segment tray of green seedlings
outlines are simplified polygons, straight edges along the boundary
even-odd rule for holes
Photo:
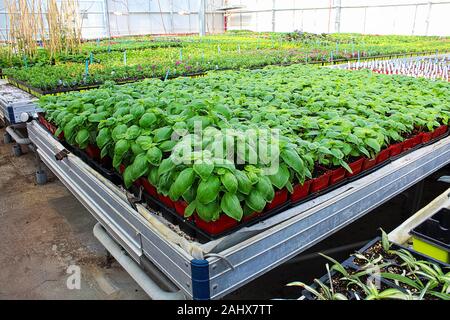
[[[408,248],[389,242],[386,232],[382,231],[382,235],[372,240],[341,264],[329,256],[321,255],[331,262],[331,267],[326,263],[326,274],[319,279],[315,279],[313,284],[307,285],[302,282],[292,282],[287,286],[297,286],[304,288],[300,299],[311,300],[380,300],[389,299],[412,300],[450,300],[450,265],[446,264]]]
[[[47,112],[39,117],[42,124],[69,146],[89,152],[92,159],[120,173],[125,187],[143,188],[145,193],[160,204],[181,223],[209,238],[216,238],[330,190],[334,187],[360,177],[403,154],[446,135],[450,111],[449,82],[444,82],[373,74],[363,71],[353,72],[296,65],[287,67],[268,67],[257,71],[213,72],[202,78],[180,78],[168,81],[152,79],[125,85],[109,85],[97,90],[42,97],[39,104]]]

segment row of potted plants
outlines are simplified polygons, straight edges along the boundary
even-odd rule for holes
[[[111,47],[99,46],[94,42],[83,44],[83,54],[57,57],[56,63],[44,56],[32,66],[29,61],[27,66],[18,64],[4,70],[8,78],[24,82],[30,87],[47,92],[57,92],[69,89],[76,90],[84,86],[101,84],[107,81],[119,82],[154,77],[164,77],[168,71],[172,75],[184,75],[196,72],[204,72],[209,70],[251,68],[277,64],[327,62],[378,56],[382,54],[391,54],[421,52],[435,50],[445,50],[446,44],[433,38],[423,38],[412,37],[394,38],[384,37],[381,45],[379,41],[370,43],[365,35],[353,35],[352,43],[335,36],[327,37],[328,41],[305,39],[294,41],[283,41],[283,35],[271,34],[268,38],[251,35],[230,36],[226,34],[222,36],[215,35],[203,38],[191,37],[175,39],[171,41],[164,40],[127,42],[119,45],[120,51],[100,51]],[[92,58],[87,50],[99,50]],[[93,62],[86,68],[86,59]],[[153,48],[144,48],[151,45]],[[364,42],[357,40],[363,38]]]
[[[276,191],[273,200],[267,204],[262,212],[246,212],[240,222],[226,215],[221,215],[218,220],[207,222],[202,219],[196,214],[187,218],[199,228],[211,235],[217,235],[227,231],[235,227],[239,224],[244,224],[248,222],[272,212],[278,208],[286,206],[289,203],[296,205],[299,201],[322,192],[326,192],[327,189],[342,183],[347,179],[354,178],[372,169],[376,166],[384,164],[391,158],[396,157],[420,144],[426,144],[433,140],[438,139],[446,134],[448,130],[448,125],[443,125],[430,132],[421,132],[399,143],[394,144],[380,151],[373,159],[362,157],[350,163],[351,173],[342,167],[331,169],[318,165],[318,167],[323,173],[319,176],[315,178],[306,180],[303,184],[294,185],[292,194],[290,194],[286,188]],[[157,188],[151,184],[147,177],[142,177],[133,183],[137,188],[142,188],[146,194],[161,202],[168,209],[174,211],[181,217],[185,218],[185,211],[188,206],[187,202],[183,200],[174,201],[169,197],[158,193]],[[100,149],[95,145],[89,144],[84,150],[90,159],[108,167],[112,168],[112,160],[109,158],[102,158]],[[41,124],[53,135],[58,131],[56,125],[46,120],[43,114],[41,113],[37,116]],[[126,167],[123,163],[117,171],[123,175]],[[57,138],[62,141],[64,140],[64,133],[60,132]]]
[[[39,100],[47,119],[58,127],[54,134],[58,137],[63,131],[66,143],[83,150],[92,145],[100,149],[100,158],[110,158],[115,169],[124,163],[123,182],[127,188],[144,178],[163,196],[174,202],[183,201],[187,204],[183,217],[200,224],[232,219],[239,226],[251,216],[269,215],[277,210],[276,204],[282,204],[294,191],[294,186],[310,180],[308,193],[321,191],[329,184],[356,175],[359,169],[372,167],[382,160],[433,136],[419,133],[432,131],[441,124],[447,124],[449,119],[448,82],[425,82],[412,78],[369,75],[365,72],[352,72],[296,65],[288,67],[272,67],[257,71],[217,72],[201,78],[186,78],[167,81],[151,80],[125,85],[108,85],[101,89],[55,96],[44,96]],[[279,161],[276,172],[264,173],[270,166],[270,153],[256,152],[255,145],[273,146],[277,140],[279,148],[272,153]],[[225,144],[237,147],[232,149],[235,158],[231,162],[223,148]],[[401,141],[400,145],[388,147]]]
[[[345,179],[354,177],[361,173],[367,172],[376,166],[385,163],[391,158],[395,157],[413,148],[422,143],[423,144],[429,143],[431,140],[438,139],[446,134],[448,130],[448,125],[442,125],[430,132],[421,132],[401,142],[393,144],[382,150],[373,158],[362,157],[348,164],[352,171],[351,173],[342,167],[334,169],[328,169],[322,166],[318,167],[325,172],[317,178],[307,180],[302,184],[298,184],[294,186],[294,190],[289,199],[294,203],[298,202],[312,194],[315,194],[344,181]]]

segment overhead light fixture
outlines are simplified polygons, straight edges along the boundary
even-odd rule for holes
[[[187,16],[185,15],[190,15],[190,12],[183,10],[182,10],[178,12],[178,15]]]
[[[120,12],[116,11],[112,13],[117,16],[122,16],[123,14],[123,12]]]

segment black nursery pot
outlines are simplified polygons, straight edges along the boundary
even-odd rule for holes
[[[411,230],[411,234],[413,237],[413,246],[415,250],[434,258],[445,263],[450,263],[450,209],[442,208],[438,212],[415,228]]]

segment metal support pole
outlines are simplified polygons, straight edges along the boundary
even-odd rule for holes
[[[173,0],[170,0],[170,21],[171,29],[171,33],[175,33],[174,30],[174,11]]]
[[[364,8],[364,15],[363,30],[363,34],[365,34],[366,30],[366,22],[367,12],[367,8]]]
[[[205,0],[200,0],[200,5],[198,13],[199,23],[199,36],[205,36],[206,32],[205,27]]]
[[[418,9],[418,5],[416,5],[415,8],[413,22],[412,30],[411,35],[414,35],[416,22],[417,11]]]
[[[275,13],[276,3],[275,5],[275,0],[273,0],[272,3],[272,32],[275,32],[275,20],[276,18]]]
[[[103,7],[104,5],[104,17],[105,21],[106,33],[108,38],[111,38],[110,22],[109,17],[109,11],[108,0],[104,0]]]
[[[189,22],[189,33],[192,33],[192,27],[191,16],[193,15],[189,14],[188,16]],[[188,11],[190,14],[191,10],[191,1],[188,1]]]
[[[335,32],[338,33],[340,32],[340,26],[341,8],[341,0],[336,0],[335,3],[336,16],[335,17]]]
[[[180,290],[173,292],[168,292],[162,289],[154,280],[150,278],[136,262],[130,257],[126,253],[107,233],[98,222],[94,227],[93,231],[94,235],[119,264],[125,269],[141,288],[154,300],[180,300],[185,298],[183,294]]]
[[[425,23],[426,21],[426,28],[425,35],[429,35],[428,34],[430,19],[432,3],[430,2],[428,2],[428,4],[427,17]]]
[[[239,13],[240,19],[240,30],[242,30],[242,13]]]
[[[129,35],[131,35],[130,20],[129,4],[128,0],[126,2],[127,17],[126,15],[127,21],[128,36]]]

